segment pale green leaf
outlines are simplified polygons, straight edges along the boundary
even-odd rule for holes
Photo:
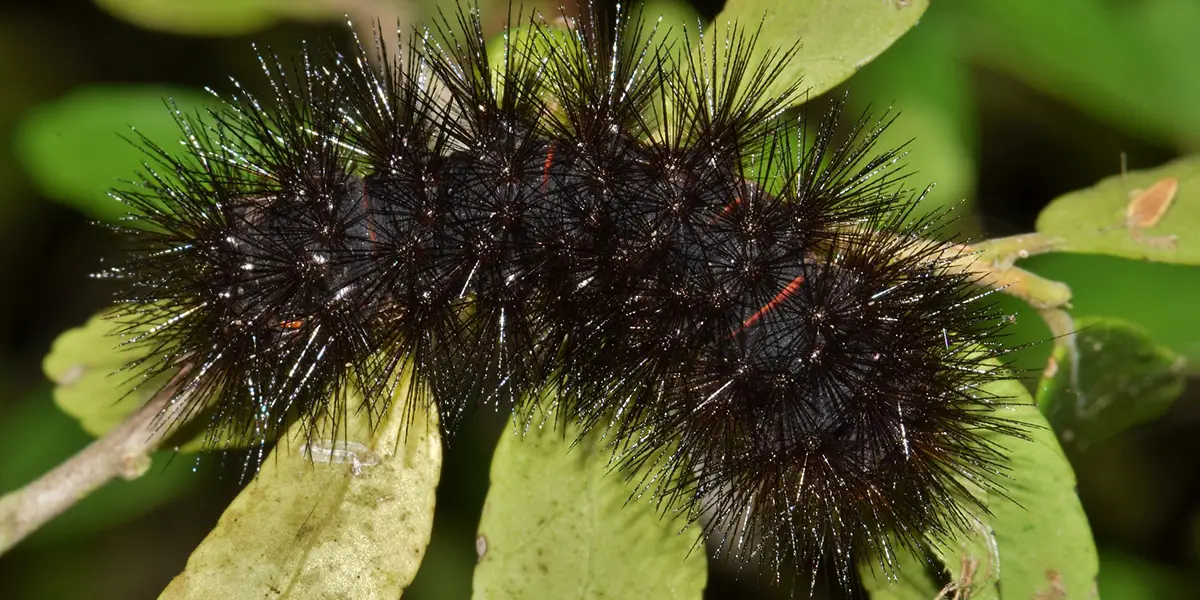
[[[100,437],[124,421],[128,415],[151,399],[166,382],[167,378],[145,381],[134,373],[122,370],[132,361],[141,356],[130,347],[119,347],[123,338],[117,334],[121,326],[108,311],[95,314],[85,325],[65,331],[54,342],[50,352],[43,361],[43,370],[47,377],[55,386],[53,392],[54,401],[63,412],[78,420],[85,431],[94,436]],[[199,439],[185,445],[187,450],[197,450]]]
[[[1021,600],[1083,598],[1096,598],[1097,554],[1088,523],[1076,492],[1074,473],[1048,425],[1021,382],[1009,380],[989,385],[989,392],[1005,398],[1009,406],[997,408],[998,416],[1025,425],[1027,439],[994,432],[983,434],[1006,453],[1009,468],[996,489],[984,490],[965,481],[989,512],[973,511],[970,530],[929,544],[929,551],[943,569],[946,584],[936,589],[920,559],[900,549],[895,566],[894,580],[887,580],[886,573],[874,574],[870,564],[861,569],[873,599],[931,598],[942,592],[948,598]]]
[[[384,420],[373,429],[364,410],[355,412],[353,402],[339,423],[337,440],[304,441],[304,423],[297,423],[264,461],[256,478],[235,499],[211,533],[192,554],[184,571],[161,593],[160,600],[261,598],[296,600],[306,599],[395,600],[416,575],[430,538],[442,452],[436,419],[419,406],[406,430],[408,383],[399,386]],[[330,430],[331,422],[315,427],[315,431]]]
[[[860,565],[859,571],[864,588],[872,600],[929,600],[937,595],[940,587],[929,572],[929,566],[921,556],[905,548],[898,548],[893,560],[892,569],[887,571],[869,561]]]
[[[1200,155],[1192,155],[1153,169],[1131,172],[1125,176],[1114,175],[1089,188],[1069,193],[1054,200],[1037,218],[1037,231],[1065,239],[1064,251],[1105,254],[1170,263],[1200,264]],[[1139,190],[1146,190],[1164,178],[1175,178],[1179,184],[1173,200],[1154,227],[1134,230],[1126,226],[1126,209]]]
[[[1026,440],[995,434],[988,435],[1007,452],[1010,479],[1002,480],[1002,489],[988,491],[989,521],[996,540],[999,559],[1000,597],[1004,600],[1029,600],[1039,598],[1085,599],[1097,597],[1096,584],[1098,560],[1089,525],[1076,491],[1074,473],[1052,431],[1020,381],[1007,380],[991,385],[989,391],[1008,398],[1017,405],[1003,411],[1001,416],[1028,425]]]
[[[548,425],[522,437],[509,433],[502,435],[491,468],[491,483],[478,532],[479,564],[474,575],[474,599],[491,600],[542,598],[568,598],[582,600],[626,598],[701,599],[706,580],[706,560],[698,526],[662,518],[649,498],[630,499],[631,487],[621,474],[608,468],[609,455],[591,435],[572,447],[576,432],[572,429],[565,433]]]
[[[724,40],[722,31],[732,23],[754,32],[761,25],[756,53],[785,49],[798,42],[801,46],[799,51],[767,89],[767,97],[775,95],[803,78],[803,89],[811,96],[819,95],[847,79],[885,50],[898,38],[915,25],[929,4],[928,0],[795,0],[788,2],[773,0],[729,0],[713,22],[717,33],[713,40]]]

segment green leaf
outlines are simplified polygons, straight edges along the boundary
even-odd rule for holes
[[[383,421],[373,428],[366,410],[355,410],[353,397],[345,415],[318,425],[314,431],[335,431],[335,439],[306,443],[304,423],[294,425],[280,445],[265,458],[258,476],[235,499],[211,533],[189,558],[187,566],[163,591],[160,600],[241,598],[304,599],[350,598],[363,600],[399,598],[416,573],[430,539],[442,451],[436,418],[418,406],[407,429],[409,381],[407,372]]]
[[[1045,277],[1068,284],[1073,292],[1071,314],[1076,318],[1095,316],[1119,318],[1142,327],[1155,342],[1165,345],[1186,359],[1185,370],[1193,372],[1200,368],[1200,319],[1190,318],[1194,313],[1194,298],[1200,296],[1200,267],[1142,261],[1103,255],[1056,253],[1032,257],[1021,262],[1021,266]],[[1034,325],[1039,318],[1031,312],[1021,315],[1028,325]],[[1045,339],[1049,331],[1042,329],[1043,354],[1048,356],[1050,343]],[[1040,369],[1044,361],[1035,366]]]
[[[87,433],[99,437],[123,422],[128,415],[151,399],[166,381],[166,377],[148,381],[139,386],[140,379],[125,371],[118,372],[139,356],[131,349],[118,347],[122,339],[117,332],[121,326],[106,311],[94,315],[85,325],[66,331],[57,338],[43,362],[43,371],[55,386],[53,393],[54,401],[63,412],[76,419]],[[198,439],[185,447],[189,451],[197,449]]]
[[[1169,349],[1152,341],[1142,329],[1121,320],[1093,317],[1077,320],[1074,344],[1078,354],[1074,357],[1065,345],[1056,346],[1049,366],[1043,375],[1037,394],[1039,406],[1066,447],[1081,450],[1139,424],[1155,420],[1166,412],[1183,391],[1182,359]]]
[[[1020,382],[1009,380],[989,385],[989,391],[1007,399],[1009,406],[996,409],[999,416],[1026,425],[1027,439],[993,432],[984,435],[1007,454],[1009,470],[999,482],[1001,489],[984,490],[966,482],[990,513],[975,515],[973,530],[930,543],[930,551],[949,574],[949,583],[938,590],[918,557],[903,551],[898,554],[897,579],[890,582],[881,575],[870,574],[869,566],[860,569],[874,599],[930,598],[944,591],[946,598],[965,593],[973,599],[999,598],[1005,600],[1095,597],[1098,558],[1088,523],[1075,490],[1075,479],[1072,468],[1026,389]]]
[[[987,435],[1007,453],[1010,470],[1001,490],[989,490],[987,505],[991,514],[989,519],[999,557],[1000,597],[1004,600],[1027,600],[1039,598],[1095,598],[1098,558],[1087,519],[1076,492],[1074,473],[1055,436],[1025,388],[1019,381],[1009,380],[992,384],[989,391],[1008,398],[1017,405],[1001,412],[1004,417],[1027,425],[1028,440],[993,433]]]
[[[1100,589],[1104,598],[1124,600],[1186,600],[1200,597],[1200,583],[1197,579],[1194,571],[1152,562],[1142,557],[1107,550],[1101,554]]]
[[[934,544],[931,551],[948,575],[949,581],[938,592],[945,592],[950,598],[959,595],[977,600],[997,600],[1002,598],[1001,591],[1006,584],[1000,579],[1004,573],[1002,560],[1015,557],[1000,557],[997,539],[990,515],[974,516],[971,529]],[[983,489],[974,488],[984,506],[990,501]],[[971,483],[964,482],[971,489]]]
[[[1200,111],[1195,110],[1200,103],[1200,78],[1195,77],[1194,62],[1179,57],[1200,56],[1200,36],[1195,35],[1195,25],[1200,22],[1200,4],[1191,0],[1157,0],[1125,5],[1126,14],[1119,16],[1127,23],[1133,37],[1139,41],[1144,49],[1142,65],[1153,74],[1158,85],[1153,89],[1139,90],[1142,94],[1151,97],[1156,109],[1156,115],[1136,115],[1135,119],[1159,123],[1162,128],[1159,134],[1169,139],[1179,141],[1181,146],[1194,147],[1200,140]]]
[[[262,29],[275,23],[282,18],[289,17],[314,19],[339,15],[345,10],[335,7],[333,3],[320,0],[95,0],[98,5],[113,15],[145,28],[165,31],[177,34],[202,35],[241,35]]]
[[[929,566],[922,557],[905,548],[897,548],[895,554],[893,579],[889,577],[889,573],[870,562],[860,565],[859,571],[864,588],[872,600],[928,600],[935,597],[940,592],[940,587],[929,571]]]
[[[537,598],[569,598],[582,600],[608,598],[701,599],[706,580],[706,561],[702,546],[697,546],[699,527],[661,518],[653,502],[646,497],[630,499],[632,489],[620,472],[611,469],[607,460],[610,454],[591,434],[572,447],[577,434],[571,427],[565,432],[547,425],[523,436],[503,435],[492,462],[490,487],[479,526],[480,562],[475,572],[473,598],[493,600]]]
[[[217,103],[213,98],[190,90],[151,86],[123,86],[98,85],[78,88],[58,100],[41,105],[22,119],[16,130],[16,153],[27,172],[45,195],[95,218],[112,221],[128,215],[128,207],[108,196],[110,190],[133,178],[137,167],[148,158],[134,140],[139,133],[166,150],[177,147],[182,134],[167,103],[168,97],[183,113],[190,114]]]
[[[702,18],[693,4],[684,0],[647,0],[639,5],[634,5],[631,9],[632,16],[636,18],[640,9],[646,30],[657,28],[653,38],[655,42],[662,42],[668,47],[678,51],[683,48],[682,38],[700,22]],[[644,43],[650,31],[645,31],[642,40],[626,40],[626,43]]]
[[[1200,264],[1200,155],[1192,155],[1153,169],[1131,172],[1124,176],[1116,175],[1105,179],[1092,187],[1067,194],[1056,199],[1039,215],[1036,227],[1039,232],[1062,237],[1066,242],[1064,250],[1070,252],[1106,254],[1131,258],[1183,264]],[[1156,226],[1134,231],[1126,227],[1126,210],[1131,200],[1131,192],[1147,189],[1169,176],[1178,179],[1178,189],[1173,201]],[[1155,238],[1164,240],[1170,236],[1178,238],[1174,244],[1155,242]]]
[[[1004,0],[960,0],[954,3],[961,30],[984,61],[1037,89],[1063,99],[1104,120],[1162,141],[1177,140],[1194,143],[1200,133],[1200,115],[1195,109],[1200,92],[1183,56],[1194,56],[1200,47],[1194,34],[1195,3],[1190,0],[1161,0],[1125,3],[1090,0]]]
[[[862,109],[881,111],[893,105],[899,117],[882,132],[878,143],[880,148],[898,148],[905,145],[904,170],[915,174],[910,180],[916,186],[937,183],[912,217],[936,211],[943,211],[974,195],[978,156],[975,115],[976,110],[972,103],[970,73],[965,62],[958,55],[960,42],[950,5],[937,2],[926,12],[919,26],[901,38],[851,80],[850,101]],[[955,225],[957,233],[971,226],[960,219]]]
[[[886,49],[898,38],[916,24],[928,6],[929,0],[793,0],[785,3],[774,0],[729,0],[713,22],[717,33],[710,40],[722,40],[730,25],[742,26],[752,32],[760,28],[756,51],[760,57],[763,52],[787,48],[798,42],[802,44],[796,56],[789,62],[766,92],[768,97],[779,93],[801,78],[809,95],[814,97],[843,82]]]

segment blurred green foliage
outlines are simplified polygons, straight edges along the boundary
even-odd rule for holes
[[[187,35],[231,35],[248,34],[289,19],[336,19],[343,9],[338,3],[321,0],[96,0],[97,4],[113,15],[143,27]]]
[[[42,104],[25,115],[15,133],[16,151],[27,173],[46,196],[73,207],[93,218],[115,221],[128,214],[128,207],[109,196],[109,191],[135,178],[133,169],[152,159],[139,144],[149,142],[169,150],[180,144],[180,129],[173,111],[190,116],[213,104],[215,99],[193,90],[168,88],[163,86],[102,85],[78,87],[56,101]],[[124,123],[125,131],[113,130]],[[67,170],[62,165],[74,165]]]
[[[1118,319],[1092,317],[1075,320],[1076,333],[1071,343],[1056,346],[1049,365],[1044,371],[1037,393],[1039,408],[1047,417],[1065,448],[1081,451],[1131,427],[1159,419],[1182,393],[1184,359],[1165,347],[1153,342],[1144,330]]]
[[[841,88],[858,107],[894,107],[901,114],[881,143],[908,146],[913,185],[936,182],[927,209],[956,205],[963,230],[980,236],[1031,230],[1042,207],[1063,195],[1037,223],[1038,230],[1068,236],[1077,254],[1056,253],[1022,261],[1020,266],[1073,287],[1072,316],[1099,328],[1117,318],[1137,332],[1121,350],[1130,355],[1151,353],[1190,376],[1200,362],[1200,328],[1191,308],[1200,292],[1200,267],[1196,266],[1198,183],[1185,184],[1158,229],[1179,236],[1177,249],[1146,248],[1117,227],[1131,193],[1169,175],[1186,179],[1195,162],[1117,178],[1121,151],[1139,168],[1200,149],[1200,83],[1194,60],[1200,53],[1200,4],[1190,0],[961,0],[932,3],[916,27],[872,62],[876,50],[833,60],[833,75],[821,75],[817,60],[797,63],[820,92],[860,68]],[[0,160],[0,271],[9,294],[0,299],[0,379],[7,393],[0,395],[0,491],[16,488],[88,442],[78,424],[49,403],[46,384],[34,375],[54,336],[104,305],[103,287],[84,282],[116,244],[87,227],[85,219],[116,219],[122,211],[104,191],[132,177],[144,157],[128,140],[131,126],[166,148],[176,142],[175,125],[162,100],[171,97],[186,111],[210,102],[201,86],[229,90],[226,74],[257,83],[251,40],[274,42],[283,49],[314,34],[313,23],[325,24],[319,34],[347,41],[341,17],[424,20],[454,2],[379,0],[230,1],[60,0],[0,8],[0,129],[8,140]],[[1135,409],[1090,449],[1068,447],[1084,503],[1101,549],[1100,594],[1109,599],[1196,597],[1200,575],[1200,482],[1189,462],[1200,449],[1200,414],[1193,393],[1172,406],[1178,385],[1162,396],[1131,395],[1120,401]],[[103,489],[0,561],[0,597],[41,598],[155,597],[215,521],[215,513],[198,520],[186,536],[158,536],[166,503],[214,486],[190,470],[191,458],[163,456],[147,477]],[[490,447],[487,439],[452,448],[439,496],[433,544],[408,598],[466,598],[475,561],[474,539]],[[830,0],[786,4],[731,0],[719,17],[720,6],[654,2],[647,11],[688,23],[739,14],[745,26],[767,13],[764,42],[789,44],[798,33],[804,57],[818,57],[839,34],[873,38],[860,30],[828,24],[807,32],[790,28],[799,13],[834,19],[844,4]],[[1014,360],[1036,374],[1053,348],[1038,314],[1005,298],[1016,319]],[[119,574],[105,577],[99,567],[108,548],[132,545],[146,557],[146,580],[131,586],[128,563],[111,563]],[[482,1],[494,34],[503,25],[503,4]],[[865,0],[875,8],[897,11],[914,4],[908,0]],[[709,597],[729,591],[719,579],[709,579]],[[1142,429],[1124,429],[1165,412],[1167,416]],[[457,470],[456,450],[470,458]],[[1116,371],[1139,361],[1101,366]],[[927,595],[929,581],[913,588]]]

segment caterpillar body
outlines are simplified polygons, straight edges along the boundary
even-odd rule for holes
[[[587,16],[558,31],[533,18],[526,36],[509,36],[501,65],[491,64],[477,13],[468,10],[443,28],[445,44],[417,35],[395,56],[377,38],[376,64],[361,45],[348,56],[315,51],[289,67],[267,53],[262,62],[274,92],[261,98],[239,91],[204,118],[180,114],[185,152],[150,147],[154,160],[139,185],[118,195],[135,215],[120,227],[134,247],[129,261],[108,273],[121,281],[120,313],[133,343],[151,350],[131,367],[148,376],[176,372],[177,398],[208,418],[211,443],[270,444],[290,423],[345,413],[348,388],[360,389],[370,416],[384,413],[400,367],[409,364],[448,433],[480,403],[544,410],[606,435],[620,465],[643,474],[638,489],[698,520],[721,553],[776,574],[793,561],[814,572],[828,560],[845,580],[857,560],[967,528],[971,485],[988,485],[1003,468],[1003,456],[983,433],[1020,433],[990,410],[999,403],[982,386],[1010,375],[995,363],[1003,320],[974,287],[974,276],[947,267],[958,255],[926,239],[943,225],[942,217],[912,217],[918,199],[890,169],[899,153],[873,148],[884,122],[860,117],[845,138],[837,135],[841,103],[814,124],[788,117],[800,84],[768,97],[767,88],[793,54],[783,49],[754,59],[755,36],[743,31],[678,52],[627,12],[611,26]]]

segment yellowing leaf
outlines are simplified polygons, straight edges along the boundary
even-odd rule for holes
[[[136,372],[124,369],[145,350],[119,344],[126,338],[119,334],[124,325],[112,318],[112,311],[103,311],[93,316],[85,325],[65,331],[55,341],[43,362],[43,371],[54,385],[53,398],[60,410],[78,421],[81,427],[90,435],[100,437],[123,422],[133,412],[146,403],[169,381],[171,373],[146,380]],[[182,452],[198,452],[205,447],[204,425],[197,420],[172,433],[162,447]]]
[[[121,325],[110,318],[110,313],[106,311],[94,315],[85,325],[66,331],[57,338],[43,363],[45,375],[55,384],[53,394],[55,402],[63,412],[78,420],[85,431],[94,436],[99,437],[124,421],[127,416],[145,403],[158,391],[165,380],[146,382],[138,388],[136,384],[142,380],[130,373],[118,371],[139,356],[129,348],[119,348],[122,338],[117,335]]]
[[[312,599],[395,600],[413,579],[429,544],[442,451],[436,419],[418,407],[412,424],[405,430],[407,384],[399,386],[385,420],[372,432],[366,411],[350,412],[339,422],[340,439],[305,443],[299,423],[265,460],[257,477],[235,499],[211,533],[190,557],[187,566],[162,593],[159,600]]]

